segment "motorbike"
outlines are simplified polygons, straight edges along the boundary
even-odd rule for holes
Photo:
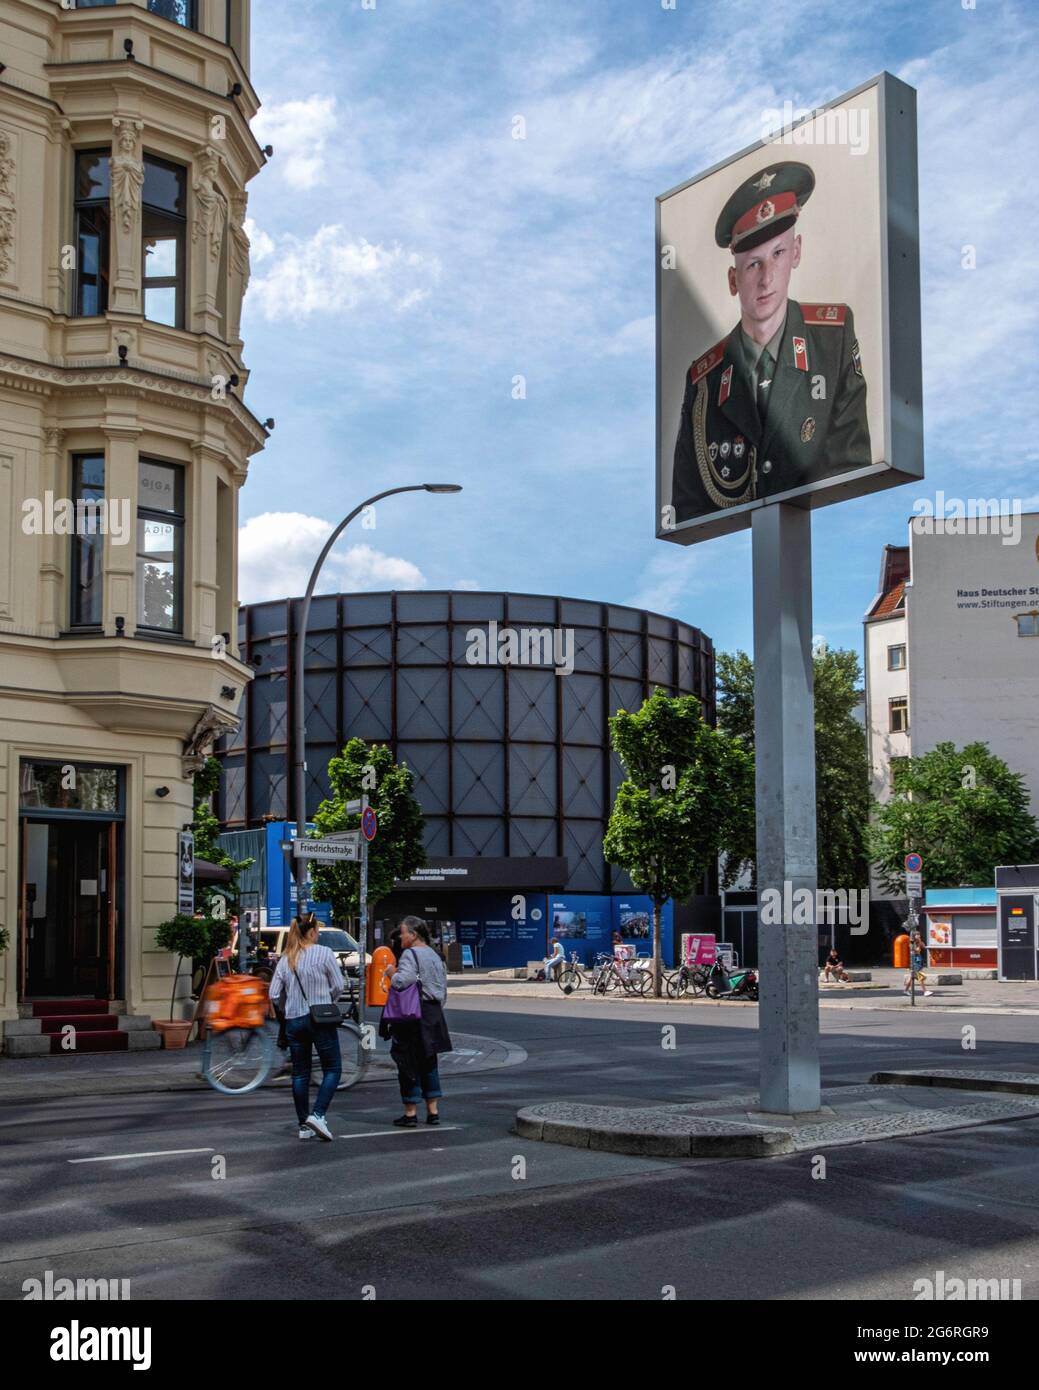
[[[752,969],[739,969],[729,972],[720,960],[716,960],[709,972],[705,986],[705,991],[708,997],[717,999],[734,998],[744,998],[756,1001],[758,997],[758,973]]]

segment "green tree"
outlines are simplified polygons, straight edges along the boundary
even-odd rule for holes
[[[671,697],[658,688],[635,714],[620,709],[610,720],[612,745],[626,767],[627,777],[617,792],[604,841],[605,858],[625,869],[637,889],[653,901],[653,967],[655,995],[661,995],[661,913],[669,898],[686,899],[716,862],[723,844],[742,857],[753,841],[752,763],[740,742],[706,724],[696,696]]]
[[[862,676],[858,656],[852,650],[818,650],[813,659],[815,714],[818,882],[826,887],[864,887],[868,882],[868,860],[866,838],[870,807],[868,752],[864,727],[855,714]],[[717,662],[718,726],[753,752],[754,742],[754,666],[750,657],[741,651],[720,654]]]
[[[958,749],[949,741],[918,757],[897,759],[892,765],[892,796],[888,802],[877,804],[868,837],[869,854],[886,891],[904,893],[904,855],[913,850],[923,855],[925,879],[935,886],[992,886],[996,865],[1036,862],[1039,857],[1039,826],[1029,809],[1029,796],[1022,775],[1015,773],[981,741]]]
[[[214,757],[209,757],[195,776],[193,782],[194,809],[192,825],[195,857],[228,869],[231,873],[231,879],[224,885],[201,885],[196,892],[196,906],[208,916],[212,916],[213,900],[219,896],[233,903],[238,897],[240,873],[254,862],[252,858],[237,860],[219,845],[220,823],[212,808],[212,800],[219,784],[222,764]],[[217,940],[214,951],[227,942]]]
[[[393,890],[395,881],[408,878],[426,862],[423,840],[424,816],[413,790],[413,775],[405,765],[396,763],[386,745],[370,745],[358,737],[348,741],[341,755],[329,761],[329,774],[332,796],[320,804],[313,819],[319,835],[360,827],[360,815],[347,813],[346,804],[365,793],[378,818],[378,833],[368,850],[368,905],[370,910]],[[336,919],[359,916],[360,864],[345,862],[313,865],[311,872],[315,898],[330,902]]]

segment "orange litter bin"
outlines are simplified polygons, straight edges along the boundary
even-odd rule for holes
[[[893,944],[893,966],[897,969],[908,969],[910,962],[909,935],[904,933],[895,938]]]
[[[374,1007],[383,1007],[387,1001],[389,992],[389,980],[384,980],[383,973],[385,967],[396,964],[392,950],[386,946],[378,946],[373,953],[371,963],[368,967],[366,990],[366,1005]]]

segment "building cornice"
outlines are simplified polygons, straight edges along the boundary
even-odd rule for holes
[[[211,383],[173,376],[150,368],[102,364],[94,366],[63,367],[0,352],[0,385],[36,394],[52,395],[56,390],[72,395],[102,391],[112,395],[144,395],[180,409],[224,410],[238,428],[251,455],[263,447],[267,437],[265,429],[239,398],[229,391],[221,400],[214,399]]]

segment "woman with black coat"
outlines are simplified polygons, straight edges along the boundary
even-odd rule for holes
[[[443,960],[432,947],[428,925],[421,919],[410,915],[400,923],[401,950],[397,966],[387,966],[383,974],[390,980],[390,988],[399,991],[418,983],[421,1002],[421,1019],[383,1020],[380,1024],[380,1036],[391,1038],[391,1055],[396,1063],[404,1114],[392,1122],[399,1128],[417,1127],[417,1102],[425,1100],[427,1125],[439,1124],[438,1102],[442,1095],[438,1066],[438,1055],[453,1050],[443,1009],[447,991],[447,975]]]

